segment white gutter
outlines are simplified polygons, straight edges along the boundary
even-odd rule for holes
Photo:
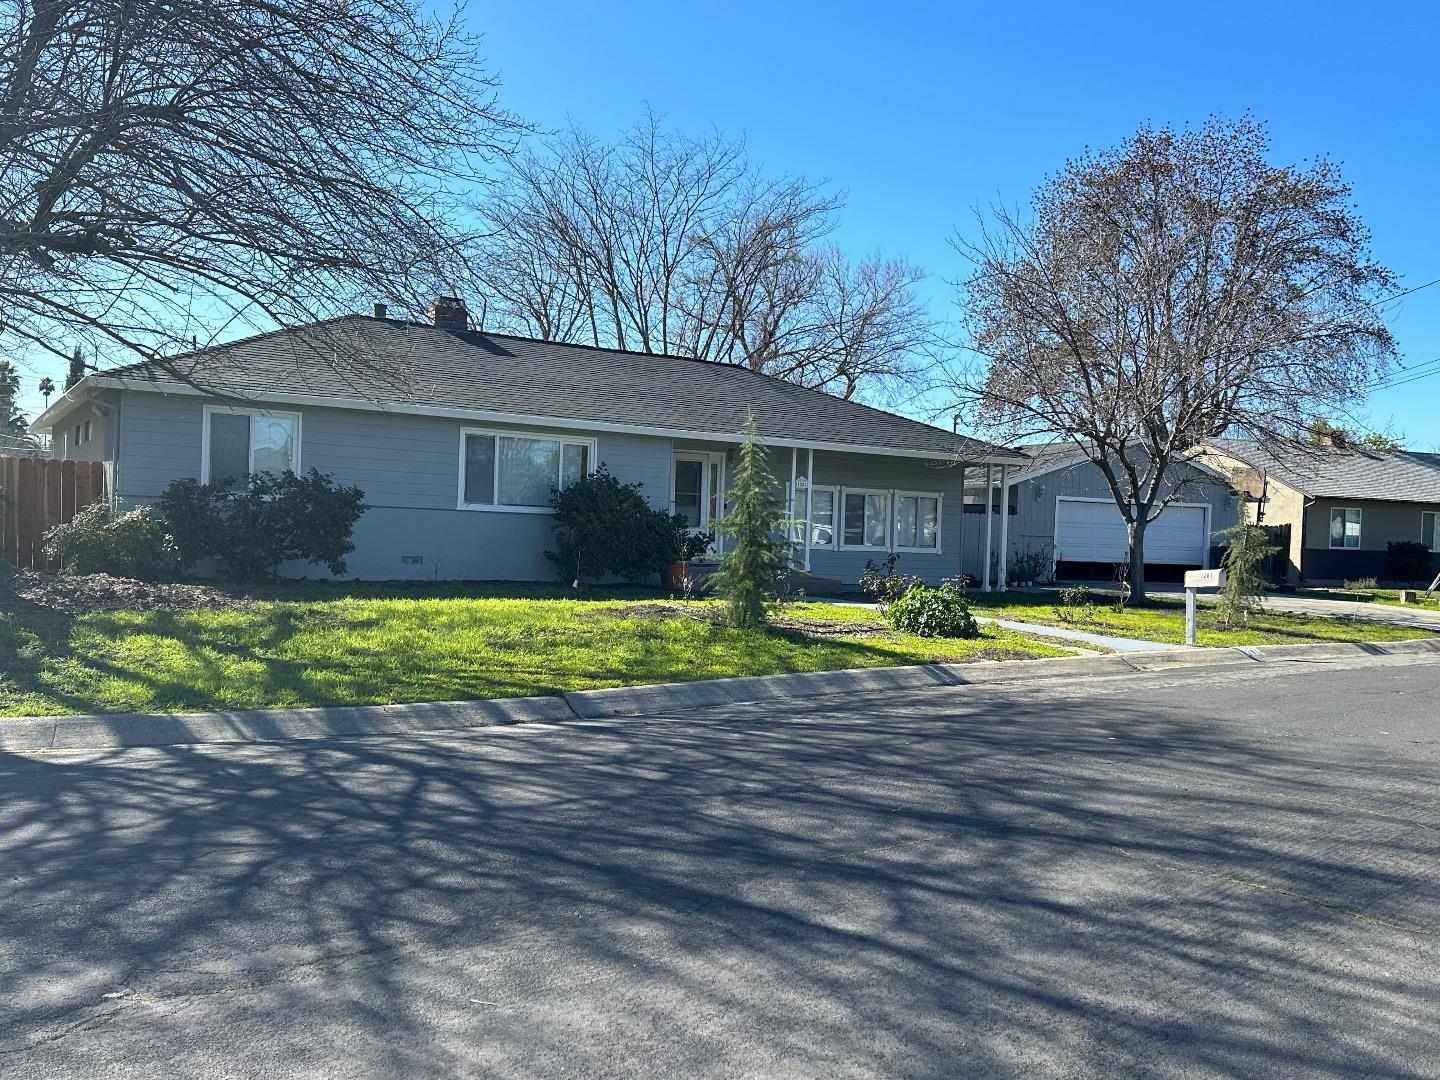
[[[462,408],[404,404],[382,405],[365,400],[320,395],[262,391],[227,391],[228,396],[249,401],[465,420],[520,424],[548,428],[589,430],[670,438],[683,438],[737,445],[744,443],[743,433],[727,433],[638,424]],[[1029,459],[1003,451],[975,458],[964,458],[955,452],[910,450],[888,447],[798,439],[766,437],[764,444],[784,448],[813,449],[915,459],[1023,464]],[[45,428],[58,416],[63,401],[83,390],[112,389],[196,397],[223,397],[227,395],[204,392],[181,382],[127,379],[101,375],[89,375],[33,421],[31,429]]]

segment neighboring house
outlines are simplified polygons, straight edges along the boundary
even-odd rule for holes
[[[1111,579],[1117,566],[1128,562],[1128,532],[1102,471],[1071,441],[1020,446],[1032,463],[1009,479],[1009,560],[1023,559],[1048,560],[1057,579]],[[1162,495],[1179,489],[1177,497],[1147,528],[1143,545],[1148,582],[1180,581],[1185,570],[1216,566],[1215,534],[1236,524],[1239,504],[1224,473],[1197,463],[1176,465]],[[968,511],[984,509],[983,483],[977,475],[967,489]],[[992,498],[999,509],[998,482]],[[998,534],[991,539],[992,551],[999,545]]]
[[[1206,446],[1205,461],[1228,472],[1235,487],[1253,497],[1250,520],[1276,528],[1276,537],[1288,554],[1288,584],[1333,583],[1370,577],[1384,578],[1387,546],[1392,541],[1420,542],[1440,554],[1440,455],[1408,451],[1386,452],[1344,446],[1266,447],[1252,441],[1216,440]]]
[[[552,580],[558,573],[542,553],[552,545],[550,492],[603,463],[622,482],[639,481],[652,505],[684,514],[694,528],[707,528],[722,512],[747,413],[753,415],[791,519],[811,524],[798,530],[797,560],[818,576],[856,583],[868,562],[898,551],[906,571],[933,581],[979,568],[978,553],[961,549],[964,477],[985,462],[1005,468],[1025,463],[1022,456],[931,426],[726,364],[541,341],[471,330],[463,303],[442,297],[425,323],[356,315],[253,337],[172,360],[191,382],[144,363],[87,376],[47,409],[32,426],[53,433],[58,457],[102,457],[113,470],[112,492],[125,505],[153,502],[176,478],[220,479],[250,472],[319,469],[363,490],[370,507],[357,524],[349,575],[360,578]]]

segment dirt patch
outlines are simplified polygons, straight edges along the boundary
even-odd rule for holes
[[[101,574],[69,576],[59,576],[24,570],[17,572],[14,582],[15,595],[21,604],[34,608],[72,614],[117,610],[166,611],[172,612],[245,607],[252,601],[233,596],[208,586],[172,583],[153,583]]]
[[[651,603],[630,603],[617,608],[608,608],[585,613],[592,617],[605,617],[627,619],[660,619],[680,617],[695,619],[701,621],[714,621],[715,617],[713,609],[676,603],[655,602]]]
[[[889,628],[882,625],[860,622],[828,622],[782,615],[772,615],[766,621],[771,628],[824,637],[853,637],[858,638],[882,636],[892,633]]]

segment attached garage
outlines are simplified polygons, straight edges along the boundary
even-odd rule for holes
[[[1125,521],[1113,501],[1061,496],[1056,501],[1054,553],[1060,575],[1069,577],[1100,576],[1103,566],[1103,576],[1109,576],[1109,568],[1127,560],[1128,541]],[[1210,532],[1209,523],[1210,508],[1207,504],[1177,503],[1169,506],[1147,527],[1144,544],[1146,567],[1200,568],[1207,565]]]

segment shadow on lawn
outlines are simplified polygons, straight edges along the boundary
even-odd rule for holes
[[[1341,762],[1316,750],[1247,739],[1241,724],[1162,719],[1118,693],[1081,694],[1026,711],[1023,693],[865,697],[820,711],[803,703],[731,709],[723,726],[669,722],[461,736],[0,759],[0,1055],[84,1055],[91,1020],[148,1026],[131,1050],[182,1072],[204,1060],[206,1033],[225,1031],[237,1071],[265,1072],[266,1062],[392,1075],[524,1074],[546,1060],[587,1076],[755,1072],[760,1061],[810,1074],[1015,1075],[1017,1059],[1089,1075],[1408,1075],[1437,1049],[1432,990],[1406,980],[1433,945],[1388,923],[1434,924],[1435,833],[1410,819],[1432,794],[1428,778],[1403,764]],[[32,1052],[37,1037],[74,1030]]]

